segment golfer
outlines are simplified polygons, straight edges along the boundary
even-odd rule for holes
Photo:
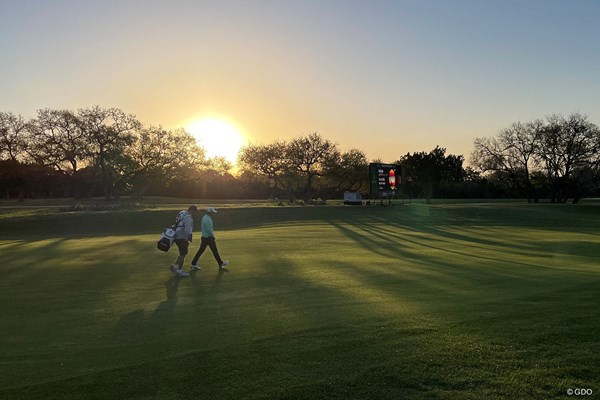
[[[223,261],[220,256],[217,249],[215,235],[214,237],[213,223],[211,215],[218,213],[216,209],[212,207],[208,207],[205,215],[203,216],[201,224],[202,235],[201,240],[201,244],[199,249],[193,258],[191,267],[194,271],[202,269],[197,264],[200,257],[208,246],[211,250],[218,264],[218,267],[221,269],[229,265],[229,261]]]
[[[192,242],[193,218],[197,212],[197,207],[194,205],[190,205],[187,211],[183,210],[178,213],[175,224],[176,224],[174,239],[174,241],[179,250],[179,255],[174,264],[170,268],[171,272],[177,277],[187,277],[189,274],[183,268],[185,258],[188,253],[189,242]]]

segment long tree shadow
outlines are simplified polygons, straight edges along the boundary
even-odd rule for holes
[[[550,258],[554,255],[548,252],[548,248],[539,244],[535,246],[514,244],[521,251],[513,249],[513,243],[501,238],[496,241],[486,240],[480,240],[467,235],[457,234],[428,225],[418,228],[408,225],[395,224],[396,227],[406,231],[412,231],[426,235],[416,237],[412,235],[400,232],[384,225],[371,223],[349,224],[355,228],[350,229],[339,224],[331,223],[339,228],[347,235],[352,236],[364,245],[368,241],[372,243],[367,248],[377,248],[377,242],[397,242],[398,249],[404,243],[409,243],[436,251],[441,251],[463,257],[474,258],[492,262],[503,262],[512,266],[517,265],[530,268],[554,268],[540,263],[533,264],[515,260],[513,256],[509,259],[504,255],[519,255],[525,257]],[[486,246],[487,250],[498,253],[498,258],[480,254],[482,248],[473,244]],[[462,245],[474,251],[465,251],[459,250],[455,243],[447,242],[444,238],[460,241]],[[356,234],[357,230],[365,231],[367,235]]]
[[[453,262],[442,263],[425,261],[421,264],[427,265],[441,277],[437,282],[431,276],[417,273],[417,279],[406,279],[397,272],[377,271],[367,265],[339,262],[319,275],[318,279],[311,279],[306,283],[305,275],[295,277],[320,294],[322,289],[334,293],[327,297],[336,304],[335,308],[339,313],[339,296],[370,296],[373,312],[381,312],[383,318],[396,319],[404,315],[409,318],[419,314],[421,322],[429,320],[436,331],[456,331],[470,342],[485,343],[484,347],[499,347],[503,350],[500,355],[489,352],[490,362],[509,366],[521,357],[520,353],[527,351],[532,341],[538,336],[559,337],[562,342],[568,342],[570,337],[561,326],[571,315],[563,309],[560,313],[549,316],[556,305],[560,303],[561,293],[568,293],[570,297],[578,297],[578,287],[589,291],[599,281],[598,274],[592,273],[574,275],[566,271],[551,275],[534,276],[531,272],[526,274],[526,280],[504,276],[499,267],[482,271],[477,275],[463,275],[463,282],[460,286],[448,285],[446,277],[455,273],[460,266]],[[521,323],[511,323],[509,328],[498,330],[503,321],[502,316],[511,316]],[[535,326],[541,322],[546,322],[542,331],[532,334],[528,321]],[[333,321],[344,321],[347,316],[340,314],[331,317]],[[490,380],[493,376],[494,366],[483,363],[482,368],[489,368]],[[534,367],[528,363],[521,368],[526,371]],[[540,363],[539,355],[533,355],[533,359]],[[492,325],[494,329],[485,329],[486,323]],[[444,343],[442,347],[452,347],[452,343]],[[452,384],[448,382],[439,382],[443,386]],[[569,331],[576,332],[578,328],[574,326]],[[424,348],[420,350],[426,355],[428,351]],[[582,336],[589,340],[589,333]],[[406,341],[414,345],[407,336]],[[491,384],[484,380],[481,384]],[[525,337],[519,334],[526,331]],[[338,286],[330,283],[339,282]],[[417,344],[415,351],[420,351]],[[546,345],[555,348],[551,343]]]
[[[428,282],[428,286],[442,293],[450,290],[459,297],[460,292],[466,295],[465,299],[471,298],[476,302],[487,298],[486,294],[495,293],[496,300],[500,296],[510,298],[506,290],[512,286],[519,288],[525,297],[535,291],[555,292],[555,284],[563,288],[565,284],[572,288],[587,281],[592,277],[598,278],[592,271],[569,265],[559,268],[551,267],[541,263],[527,263],[506,260],[503,252],[498,252],[498,256],[482,256],[472,252],[456,250],[456,244],[447,243],[443,246],[444,240],[436,241],[433,232],[429,231],[427,235],[434,236],[434,240],[427,236],[404,235],[400,232],[395,232],[377,225],[361,223],[344,225],[329,221],[331,225],[337,228],[344,235],[354,241],[368,252],[390,258],[390,270],[385,272],[376,281],[389,283],[397,281],[397,270],[405,270],[408,276],[408,280],[414,282],[410,287],[421,287],[423,282]],[[438,251],[439,256],[417,251],[421,248]],[[363,267],[368,272],[364,279],[373,276],[375,267]],[[355,275],[363,264],[358,261],[351,266]],[[485,261],[485,263],[464,263],[469,259]],[[531,289],[523,292],[524,285],[529,285]],[[443,257],[444,252],[450,256]],[[410,248],[404,245],[410,243]]]
[[[409,235],[404,235],[394,232],[383,232],[379,226],[366,224],[356,225],[351,225],[355,229],[352,229],[347,226],[333,222],[329,223],[335,227],[346,236],[355,241],[368,251],[376,254],[388,257],[392,257],[419,262],[423,259],[423,253],[418,252],[409,249],[406,245],[408,243],[418,247],[459,256],[494,262],[504,262],[514,265],[515,261],[507,261],[502,258],[501,255],[497,258],[480,255],[475,252],[469,252],[457,250],[454,248],[441,246],[442,241],[431,240],[428,238],[414,238]],[[549,268],[549,267],[537,264],[532,264],[520,262],[515,263],[526,267],[539,268]],[[364,234],[359,233],[361,230]]]
[[[349,275],[344,271],[354,270],[354,263],[340,263],[326,270],[317,278],[300,272],[292,261],[280,256],[276,264],[285,266],[277,272],[294,283],[297,291],[289,296],[279,296],[275,299],[287,316],[296,320],[296,325],[308,328],[274,332],[272,336],[255,342],[261,352],[268,348],[274,353],[268,360],[262,359],[267,371],[286,361],[278,356],[278,347],[294,348],[303,353],[303,360],[309,354],[312,362],[310,369],[318,375],[327,371],[326,364],[334,364],[344,377],[342,381],[353,382],[375,366],[385,364],[387,368],[401,365],[400,369],[404,378],[397,381],[398,386],[416,387],[422,390],[427,386],[423,377],[408,370],[419,370],[422,366],[431,364],[430,358],[435,356],[429,348],[428,341],[441,342],[441,348],[452,347],[436,334],[441,328],[434,318],[430,318],[429,313],[444,313],[437,309],[426,310],[429,304],[416,294],[422,293],[422,287],[412,287],[414,282],[403,282],[402,278],[390,281],[389,275],[359,271],[357,275]],[[456,383],[440,374],[436,387],[452,387]],[[307,370],[306,361],[299,361],[298,370]],[[303,371],[298,375],[310,380],[310,375]],[[356,310],[367,312],[363,318],[356,314]],[[328,389],[322,386],[323,393],[328,393]],[[396,349],[394,353],[390,353],[390,348]],[[306,300],[298,301],[299,296]],[[347,279],[340,280],[340,275]],[[348,280],[355,282],[348,284]]]

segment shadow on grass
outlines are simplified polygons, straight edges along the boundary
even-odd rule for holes
[[[445,204],[428,206],[422,205],[383,207],[350,207],[336,206],[314,207],[264,207],[232,208],[224,209],[215,220],[216,229],[222,231],[244,228],[256,228],[281,224],[304,224],[319,223],[324,220],[345,221],[354,221],[358,223],[374,223],[387,225],[438,226],[455,225],[470,226],[483,225],[525,227],[552,230],[558,228],[569,231],[596,230],[596,220],[600,213],[600,205],[565,205],[498,203],[482,205],[475,204],[459,205]],[[146,210],[142,211],[104,213],[56,213],[0,219],[0,238],[9,239],[23,239],[71,236],[98,236],[109,235],[156,234],[157,239],[163,229],[171,224],[178,210]]]
[[[181,279],[173,276],[165,283],[166,294],[165,298],[150,315],[146,322],[145,318],[135,321],[135,329],[143,328],[148,325],[146,328],[155,330],[167,327],[177,303],[177,294]],[[135,311],[133,313],[141,312],[141,310]],[[136,333],[143,334],[143,331]],[[145,315],[143,311],[141,315]]]
[[[218,268],[215,277],[209,286],[203,283],[200,277],[201,274],[208,274],[209,272],[204,270],[198,271],[192,271],[188,277],[180,278],[172,275],[164,285],[165,289],[165,299],[159,303],[157,307],[149,313],[142,310],[136,310],[126,315],[116,324],[115,335],[116,339],[124,338],[123,332],[127,333],[127,341],[138,340],[147,340],[158,335],[166,336],[175,334],[172,325],[177,322],[175,315],[179,301],[178,291],[181,286],[188,286],[193,289],[192,298],[194,302],[214,301],[214,296],[220,292],[220,286],[224,275],[230,271]],[[189,302],[189,293],[184,299]],[[184,307],[190,307],[189,304]]]
[[[205,340],[214,333],[210,328],[213,324],[222,336],[236,338],[232,345],[190,347],[187,351],[168,352],[153,359],[70,378],[2,391],[7,397],[42,398],[62,394],[72,398],[104,398],[108,396],[134,398],[376,398],[380,399],[477,398],[542,398],[556,395],[556,390],[579,379],[590,383],[594,370],[576,362],[594,360],[594,355],[571,354],[578,361],[569,361],[566,349],[561,351],[554,343],[565,346],[578,328],[559,330],[569,317],[581,318],[588,311],[577,310],[571,315],[563,305],[560,314],[551,312],[560,302],[557,293],[579,304],[571,288],[585,280],[583,276],[570,277],[567,273],[552,277],[541,277],[536,287],[525,281],[513,286],[512,279],[498,277],[499,265],[482,271],[460,271],[459,261],[452,258],[441,264],[436,257],[418,257],[413,249],[395,249],[396,239],[373,238],[372,232],[353,227],[347,237],[361,247],[402,262],[400,255],[410,256],[415,265],[381,270],[369,263],[337,262],[326,268],[314,268],[285,256],[267,254],[253,283],[262,285],[269,297],[244,297],[247,303],[237,304],[228,297],[211,298],[206,288],[221,284],[222,274],[192,283],[193,302],[216,301],[215,307],[202,310],[194,304],[188,305],[188,318],[201,318],[206,332],[194,332]],[[119,332],[131,332],[134,339],[149,340],[159,338],[168,343],[160,346],[170,350],[172,323],[181,329],[185,315],[173,313],[184,280],[172,278],[165,285],[165,299],[145,322],[140,309],[128,314],[119,323]],[[592,339],[592,322],[582,322],[580,338],[588,341]],[[551,357],[540,348],[528,348],[540,338],[549,350],[557,352]],[[236,289],[246,292],[256,289],[245,283]],[[444,285],[452,276],[459,276],[450,288]],[[514,305],[525,294],[527,303]],[[202,384],[191,384],[198,376],[202,376]],[[589,294],[592,287],[590,282],[582,288]],[[315,263],[323,256],[315,255]],[[385,249],[376,249],[377,242]],[[334,260],[335,254],[325,256]],[[243,305],[243,312],[235,313]]]
[[[400,345],[408,345],[415,353],[401,352],[403,359],[394,359],[393,353],[386,356],[386,367],[379,368],[371,355],[359,354],[358,371],[345,367],[346,377],[341,379],[347,386],[329,382],[316,382],[317,387],[326,392],[336,387],[336,393],[346,393],[348,386],[363,391],[369,375],[373,379],[370,383],[380,382],[385,389],[412,388],[421,395],[429,390],[439,390],[445,393],[489,390],[503,398],[527,395],[533,398],[558,395],[575,382],[591,384],[596,373],[598,357],[587,351],[594,340],[594,323],[600,319],[598,308],[591,314],[585,309],[598,303],[592,296],[599,281],[596,273],[572,275],[566,270],[550,276],[541,276],[529,271],[525,280],[506,277],[499,267],[464,275],[460,287],[446,285],[448,278],[457,272],[457,263],[442,263],[425,258],[419,267],[428,265],[438,279],[410,268],[403,277],[399,271],[379,272],[368,266],[360,267],[360,263],[337,262],[314,279],[296,276],[312,293],[326,291],[328,295],[314,295],[333,302],[337,314],[327,315],[326,320],[342,325],[350,323],[349,314],[341,313],[340,302],[353,296],[368,297],[367,306],[371,316],[376,315],[396,336],[387,339]],[[428,326],[434,333],[418,339],[406,334],[399,326]],[[283,392],[288,396],[316,393],[313,385]],[[430,357],[440,360],[435,378],[426,372],[435,363]],[[377,342],[361,344],[373,351],[382,339],[380,335]],[[375,378],[369,371],[381,371],[387,379]],[[587,305],[573,313],[571,309],[575,304]],[[526,382],[534,377],[540,384],[532,386]],[[297,333],[310,336],[310,331]],[[359,325],[355,330],[365,332]],[[372,319],[368,324],[374,328]],[[406,379],[399,378],[394,371]]]
[[[421,247],[425,250],[448,253],[449,257],[455,256],[479,259],[484,262],[503,262],[509,265],[518,265],[531,268],[551,268],[543,263],[530,263],[516,260],[518,255],[521,260],[536,259],[549,259],[559,254],[571,255],[596,260],[600,258],[600,237],[594,235],[599,241],[566,241],[554,242],[547,240],[537,240],[532,239],[528,241],[517,239],[507,233],[507,237],[498,237],[498,231],[493,232],[496,236],[481,237],[466,233],[466,229],[459,226],[452,226],[452,232],[448,226],[436,226],[429,224],[417,224],[412,221],[383,221],[375,217],[375,221],[349,221],[341,222],[329,219],[328,223],[335,227],[350,239],[355,241],[368,250],[376,254],[401,257],[405,259],[416,259],[424,253],[409,252],[407,244]],[[457,228],[463,231],[457,234]],[[572,267],[566,264],[566,270]],[[584,233],[586,237],[592,233]],[[498,256],[489,256],[494,253]]]
[[[229,270],[225,269],[216,268],[216,273],[210,285],[203,283],[201,277],[205,275],[212,275],[214,271],[212,268],[204,268],[199,271],[190,271],[190,275],[186,278],[182,278],[184,281],[189,280],[191,283],[191,285],[194,289],[195,297],[198,297],[203,294],[208,293],[212,293],[220,291],[220,286],[223,280],[224,275],[230,272]]]
[[[188,281],[170,279],[165,285],[165,299],[152,311],[134,310],[116,322],[113,340],[123,340],[135,347],[136,340],[159,343],[159,348],[175,351],[157,354],[152,360],[129,361],[131,365],[115,364],[116,368],[14,390],[3,390],[6,397],[58,397],[62,394],[76,398],[136,397],[141,398],[402,398],[554,398],[560,385],[590,383],[599,364],[595,337],[598,324],[598,274],[545,269],[535,252],[530,261],[510,266],[503,257],[509,247],[487,237],[478,242],[470,235],[447,230],[453,224],[429,225],[421,230],[416,220],[375,223],[367,217],[347,220],[338,214],[326,221],[349,242],[349,247],[361,248],[366,259],[353,262],[336,261],[336,249],[299,262],[292,256],[264,255],[254,277],[239,281],[203,271],[207,279],[193,275]],[[116,280],[128,281],[128,271],[83,287],[104,292]],[[129,242],[112,249],[116,253],[130,254],[139,242]],[[106,249],[86,249],[85,257],[98,259]],[[18,264],[19,255],[45,257],[43,251],[38,255],[27,255],[27,246],[10,256]],[[190,334],[183,346],[173,345],[174,339],[185,333]],[[199,331],[188,333],[185,326],[198,318],[202,322],[193,326]],[[475,252],[481,246],[489,251],[484,257]],[[524,244],[516,249],[526,255],[530,248]],[[61,241],[44,244],[66,249]],[[310,253],[311,249],[300,245],[298,252]],[[224,339],[208,342],[217,333]],[[202,385],[189,384],[202,376]],[[60,254],[50,252],[50,259],[58,259]],[[85,300],[85,291],[73,298]],[[531,243],[531,250],[545,247]],[[192,342],[197,335],[202,345]],[[378,255],[376,263],[368,255]]]

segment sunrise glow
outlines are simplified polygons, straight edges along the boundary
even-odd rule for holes
[[[193,135],[197,141],[206,151],[206,155],[208,158],[220,156],[225,158],[232,163],[236,162],[238,153],[241,147],[246,143],[245,136],[240,129],[232,122],[227,121],[226,119],[210,117],[211,118],[203,118],[195,121],[186,126],[186,131]]]

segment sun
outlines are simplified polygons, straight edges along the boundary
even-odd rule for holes
[[[185,130],[194,136],[199,145],[205,149],[207,158],[219,156],[224,158],[234,164],[236,163],[239,150],[242,148],[246,141],[244,135],[238,127],[233,123],[225,119],[209,117],[200,119],[193,122],[186,126]]]

